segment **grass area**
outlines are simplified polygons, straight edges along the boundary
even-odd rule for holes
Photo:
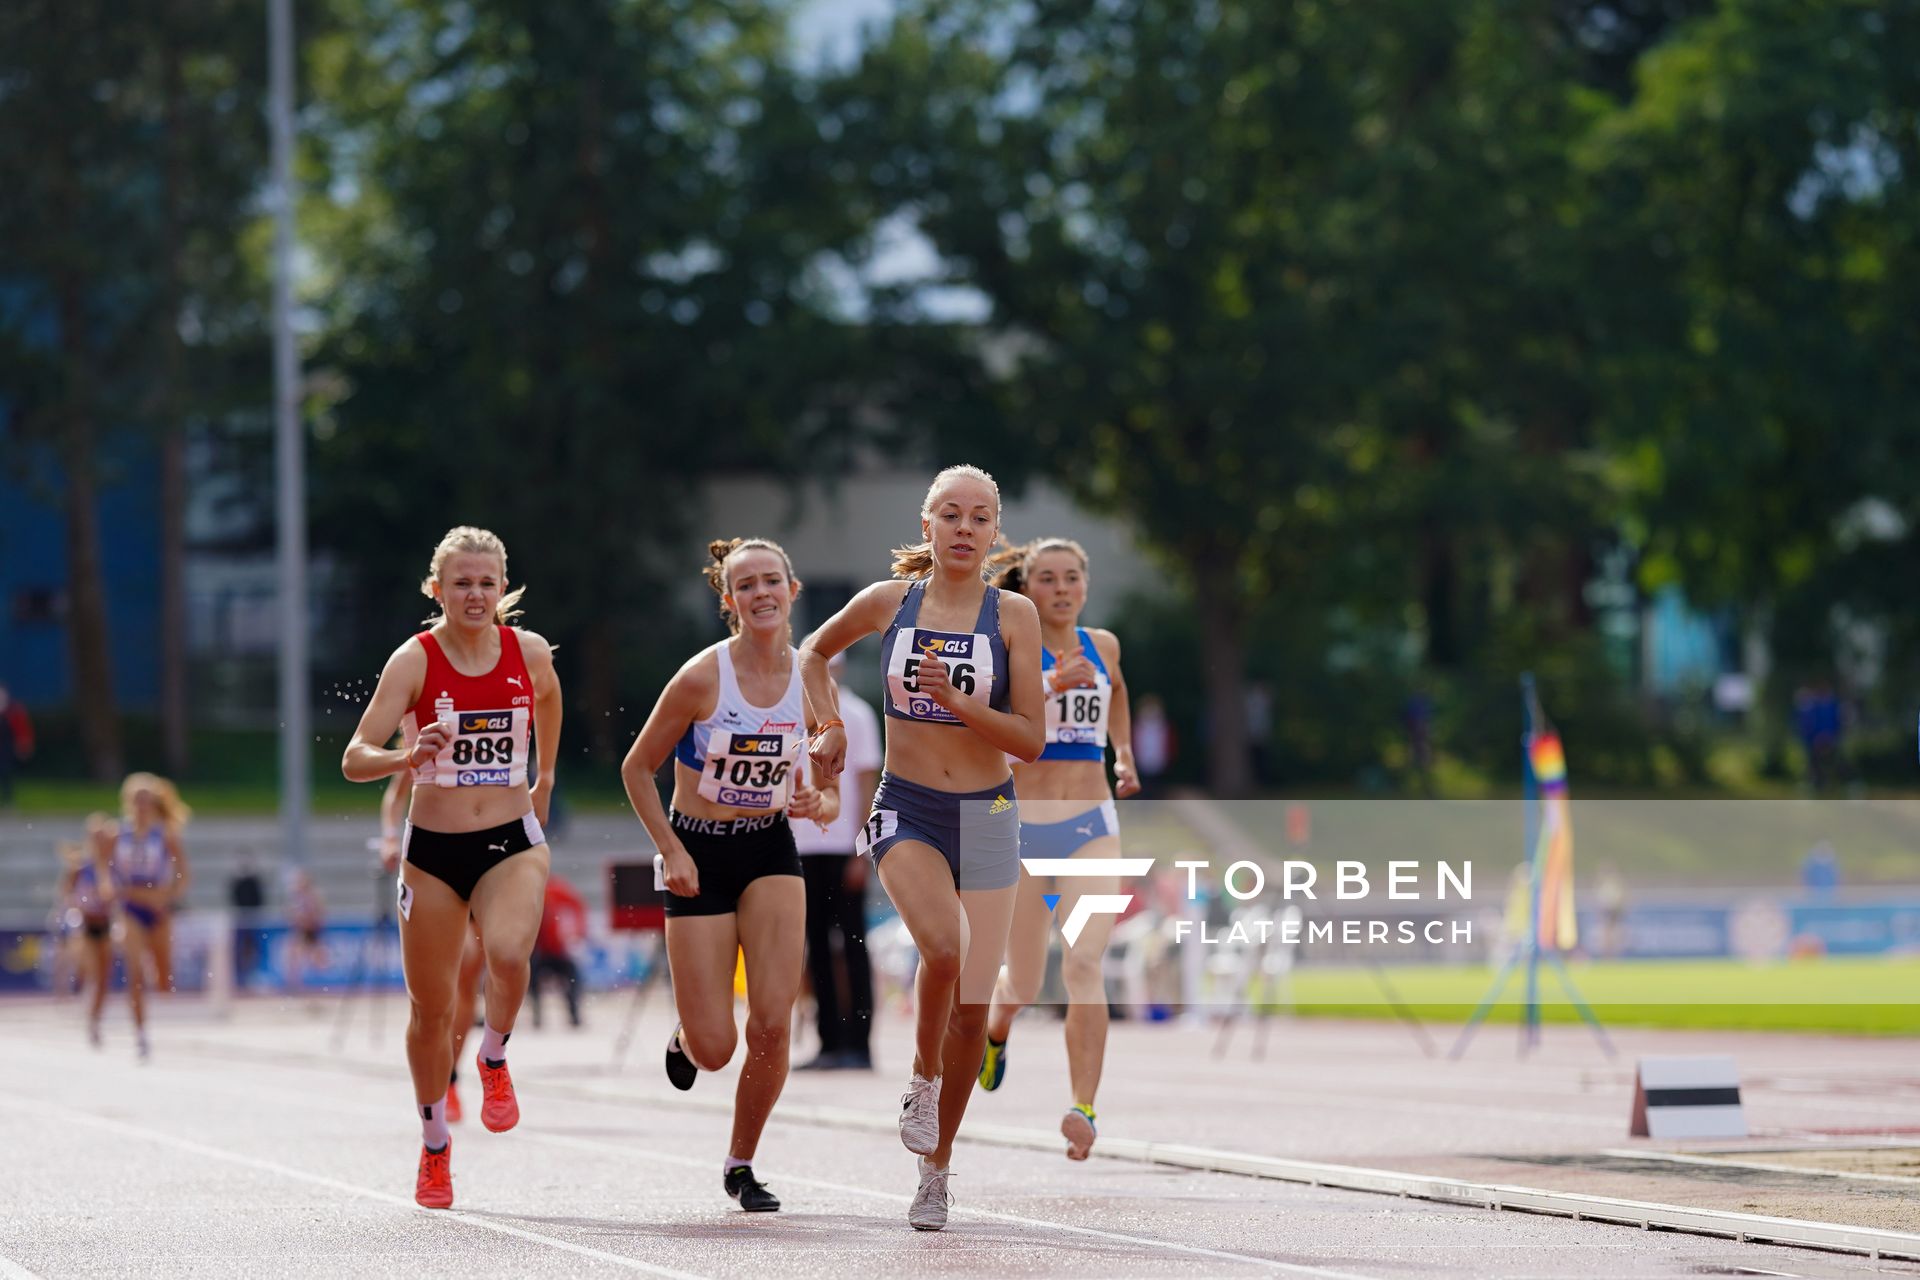
[[[1817,959],[1757,965],[1728,961],[1660,962],[1595,962],[1568,967],[1575,986],[1606,1025],[1705,1030],[1727,1029],[1920,1037],[1920,956]],[[1395,967],[1378,970],[1399,1000],[1426,1021],[1463,1022],[1491,987],[1494,972],[1478,967]],[[1374,972],[1366,969],[1301,969],[1292,976],[1296,1012],[1306,1016],[1389,1018],[1396,1016]],[[1544,1022],[1577,1024],[1581,1015],[1566,997],[1551,967],[1542,967],[1539,988]],[[1488,1020],[1511,1024],[1520,1019],[1525,973],[1515,972]]]

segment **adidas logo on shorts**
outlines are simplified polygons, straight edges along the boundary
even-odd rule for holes
[[[1013,804],[1003,795],[997,795],[995,800],[989,808],[988,815],[996,815],[1007,812],[1013,808]]]

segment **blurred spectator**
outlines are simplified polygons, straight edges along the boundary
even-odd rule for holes
[[[35,750],[32,725],[23,704],[13,699],[5,685],[0,684],[0,807],[10,807],[13,800],[13,775],[17,764],[30,758]]]
[[[1839,697],[1829,682],[1823,681],[1811,686],[1802,686],[1795,694],[1794,720],[1797,734],[1806,753],[1811,784],[1816,792],[1823,791],[1835,781],[1841,753],[1843,721]]]
[[[1627,885],[1625,879],[1613,864],[1602,864],[1598,882],[1601,927],[1600,952],[1603,958],[1617,958],[1624,953],[1626,943]]]
[[[564,834],[569,824],[570,816],[570,806],[565,797],[565,788],[556,780],[549,796],[549,808],[547,820],[541,824],[542,831],[547,836],[550,845],[555,838]]]
[[[305,988],[308,972],[321,966],[325,958],[320,939],[325,920],[324,900],[306,870],[295,870],[290,877],[287,915],[290,933],[288,951],[288,985],[291,990]]]
[[[529,987],[535,1028],[541,1025],[541,991],[544,977],[550,975],[561,980],[571,1025],[576,1028],[581,1026],[579,1007],[579,970],[573,954],[584,940],[587,932],[587,912],[584,900],[572,885],[558,875],[550,875],[547,882],[543,912],[532,955]]]
[[[806,883],[806,927],[809,969],[815,1002],[821,1050],[798,1070],[871,1070],[870,1034],[873,1010],[872,974],[866,939],[866,893],[871,862],[855,853],[855,837],[869,812],[883,762],[882,739],[877,712],[849,689],[841,687],[838,700],[848,743],[840,785],[840,814],[826,829],[805,820],[793,825]],[[843,654],[830,659],[830,670],[838,680],[844,668]]]
[[[1270,686],[1263,681],[1250,684],[1243,692],[1247,737],[1254,779],[1257,785],[1269,785],[1273,782],[1270,744],[1272,735],[1272,695]]]
[[[234,914],[236,981],[242,988],[253,978],[259,968],[261,952],[260,917],[265,904],[264,885],[253,860],[252,853],[240,855],[235,873],[229,882],[229,902]]]
[[[1148,694],[1142,697],[1132,719],[1132,739],[1135,761],[1142,784],[1143,795],[1152,796],[1157,795],[1160,783],[1174,760],[1177,746],[1172,726],[1167,718],[1162,700],[1156,695]]]
[[[1434,795],[1432,735],[1433,701],[1430,695],[1421,689],[1415,689],[1407,698],[1403,708],[1402,716],[1407,736],[1408,757],[1419,791],[1428,796]]]
[[[1821,894],[1830,893],[1838,888],[1840,878],[1836,851],[1830,842],[1822,841],[1811,848],[1803,860],[1801,872],[1802,887],[1812,893]]]

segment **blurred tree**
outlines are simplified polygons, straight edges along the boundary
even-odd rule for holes
[[[227,359],[222,347],[247,325],[235,319],[228,285],[239,272],[238,234],[257,180],[260,26],[254,7],[231,0],[187,5],[178,0],[147,0],[132,6],[30,1],[0,13],[0,177],[11,195],[0,211],[0,272],[8,296],[0,322],[0,378],[8,386],[17,436],[50,447],[58,458],[69,570],[67,626],[76,709],[91,772],[103,780],[122,772],[121,734],[109,660],[109,609],[101,571],[97,508],[101,443],[117,431],[153,431],[160,460],[162,598],[159,644],[166,767],[178,772],[186,766],[184,435],[189,417],[214,412],[211,369]]]
[[[1726,0],[1683,26],[1638,63],[1635,93],[1582,150],[1595,278],[1639,282],[1595,293],[1597,387],[1603,394],[1608,437],[1634,490],[1649,582],[1682,582],[1695,600],[1746,603],[1768,622],[1787,681],[1830,673],[1847,630],[1873,622],[1901,646],[1904,689],[1920,674],[1920,615],[1912,608],[1911,565],[1920,546],[1920,452],[1914,448],[1913,409],[1920,383],[1920,13],[1916,6]]]
[[[1410,597],[1434,662],[1460,663],[1469,645],[1459,603],[1471,578],[1487,612],[1500,607],[1502,560],[1522,602],[1579,626],[1585,558],[1605,490],[1598,466],[1566,465],[1591,445],[1576,351],[1579,281],[1567,274],[1564,153],[1602,104],[1571,72],[1576,57],[1554,4],[1336,6],[1083,1],[1029,8],[990,2],[917,6],[824,98],[847,137],[865,148],[859,177],[930,237],[958,283],[978,288],[991,307],[975,347],[1002,382],[1005,418],[1034,463],[1093,505],[1126,516],[1191,589],[1200,624],[1213,787],[1226,795],[1249,788],[1244,686],[1267,641],[1250,629],[1268,601],[1321,599],[1320,583],[1340,583],[1344,609],[1405,627]]]
[[[823,164],[806,82],[785,63],[781,6],[728,0],[591,0],[563,5],[423,0],[339,0],[332,32],[309,46],[328,206],[310,213],[325,331],[315,367],[333,391],[316,454],[319,539],[360,565],[391,565],[376,600],[400,610],[441,530],[458,522],[492,524],[510,545],[513,575],[531,578],[527,620],[569,648],[570,691],[597,752],[611,756],[622,655],[661,622],[661,592],[695,568],[705,536],[758,531],[767,521],[762,511],[723,512],[721,527],[689,535],[703,476],[722,470],[792,471],[843,463],[904,387],[859,377],[875,359],[832,269],[837,249],[854,252],[867,224],[858,194],[841,189]]]
[[[243,243],[266,162],[267,133],[260,116],[266,81],[264,15],[255,0],[144,0],[119,16],[145,25],[141,111],[157,144],[158,187],[149,271],[154,275],[150,346],[144,364],[149,380],[141,411],[159,440],[161,513],[160,721],[165,768],[177,775],[187,771],[191,718],[187,646],[188,436],[198,426],[260,407],[262,380],[260,306],[266,282],[249,264]]]
[[[22,440],[44,442],[58,457],[68,570],[66,625],[75,706],[91,772],[102,781],[122,772],[122,749],[109,657],[107,604],[101,569],[97,503],[96,440],[118,417],[115,376],[138,327],[128,322],[118,282],[135,266],[141,209],[133,183],[134,140],[119,96],[99,91],[129,79],[139,57],[139,40],[112,23],[101,3],[29,3],[6,7],[0,23],[0,180],[11,194],[0,206],[0,273],[9,295],[0,364],[9,393],[12,429]]]

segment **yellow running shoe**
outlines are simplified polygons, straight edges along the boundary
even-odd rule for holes
[[[989,1036],[978,1078],[981,1089],[988,1091],[994,1091],[999,1087],[1005,1077],[1007,1053],[1007,1041],[995,1041]]]

